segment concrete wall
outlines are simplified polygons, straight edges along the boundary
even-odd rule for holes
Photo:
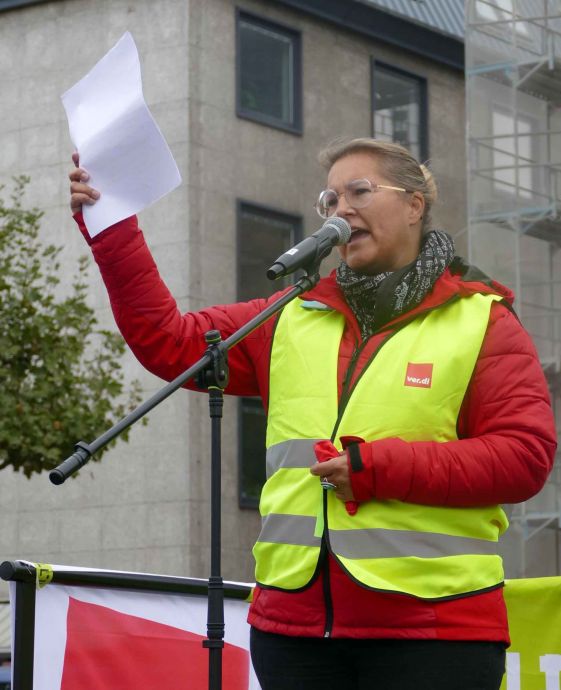
[[[21,172],[31,174],[29,201],[45,210],[44,237],[64,246],[63,262],[69,269],[86,249],[67,210],[71,145],[59,95],[81,77],[129,29],[140,52],[146,100],[170,145],[185,181],[179,189],[142,214],[140,220],[161,272],[183,310],[235,300],[236,200],[241,199],[302,215],[307,233],[321,224],[312,207],[325,178],[315,158],[319,149],[337,135],[367,136],[371,133],[370,57],[427,77],[429,97],[430,155],[442,199],[434,214],[436,223],[454,234],[465,226],[463,77],[457,72],[357,36],[302,14],[257,0],[160,0],[157,5],[149,0],[64,0],[0,13],[0,183]],[[209,574],[209,446],[206,397],[182,392],[151,414],[148,427],[133,430],[130,444],[120,444],[98,464],[91,463],[77,479],[55,489],[44,475],[29,481],[7,469],[0,473],[0,557],[198,576]],[[304,101],[303,106],[304,133],[301,137],[235,117],[235,10],[237,6],[302,31]],[[223,574],[230,579],[252,580],[251,546],[259,530],[258,513],[237,508],[236,401],[226,403],[223,442]],[[90,301],[104,326],[113,324],[104,289],[92,266]],[[123,364],[128,379],[139,378],[147,396],[161,385],[128,354]]]
[[[62,265],[70,275],[78,255],[90,253],[71,218],[68,207],[68,174],[72,149],[60,95],[86,73],[127,29],[134,35],[141,58],[146,99],[172,150],[185,180],[188,176],[188,76],[189,6],[182,0],[160,2],[156,13],[148,0],[137,2],[122,0],[65,0],[0,13],[0,152],[0,182],[8,184],[12,174],[27,173],[32,179],[28,192],[29,203],[44,209],[43,238],[64,246]],[[192,395],[181,393],[150,414],[149,426],[133,430],[130,444],[120,444],[106,456],[101,464],[91,463],[75,480],[55,489],[44,475],[28,480],[8,469],[0,472],[0,509],[3,517],[0,535],[0,559],[16,557],[37,561],[182,574],[196,574],[190,566],[191,520],[193,515],[192,476],[197,467],[189,462],[189,448],[197,445],[197,438],[189,439],[186,430]],[[188,224],[189,186],[184,184],[163,202],[141,215],[164,277],[183,306],[189,301]],[[103,326],[114,327],[108,301],[95,266],[91,267],[90,302]],[[162,383],[144,371],[130,354],[123,363],[127,379],[140,378],[146,396]]]

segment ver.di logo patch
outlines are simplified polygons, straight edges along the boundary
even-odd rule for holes
[[[414,387],[430,388],[432,383],[433,365],[432,363],[413,363],[409,362],[407,368],[404,385]]]

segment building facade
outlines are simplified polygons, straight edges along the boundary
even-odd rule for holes
[[[468,161],[468,217],[466,226],[470,260],[491,276],[515,290],[517,315],[533,338],[549,387],[558,428],[561,424],[561,285],[559,278],[561,267],[561,181],[559,158],[561,153],[560,116],[561,94],[561,0],[517,0],[469,0],[466,4],[466,122]],[[559,455],[545,488],[530,501],[511,507],[511,526],[503,543],[510,577],[561,572],[560,532],[561,528],[561,465]]]
[[[183,176],[181,187],[140,215],[140,222],[164,278],[184,312],[273,291],[263,275],[266,268],[284,249],[322,225],[312,206],[325,181],[316,153],[335,137],[376,136],[403,142],[430,164],[441,190],[434,223],[459,237],[459,251],[465,254],[466,197],[463,47],[453,23],[464,3],[440,3],[442,16],[424,16],[421,3],[342,0],[333,2],[253,0],[56,0],[33,2],[8,0],[0,3],[0,184],[23,172],[31,176],[27,200],[45,211],[42,237],[63,246],[63,266],[70,268],[87,249],[68,212],[68,174],[72,149],[60,95],[84,75],[125,32],[130,30],[139,48],[146,101],[168,142]],[[134,429],[129,444],[120,443],[98,463],[90,463],[75,479],[55,488],[44,475],[28,480],[6,468],[0,474],[0,560],[20,558],[34,561],[205,577],[209,571],[210,507],[210,429],[206,396],[180,391],[150,414],[148,425]],[[264,417],[256,401],[227,399],[223,427],[223,574],[226,579],[253,580],[251,549],[261,522],[255,506],[262,474],[260,436]],[[93,265],[90,271],[90,302],[104,327],[114,327],[104,288]],[[140,378],[146,398],[163,385],[128,354],[123,363],[128,379]]]

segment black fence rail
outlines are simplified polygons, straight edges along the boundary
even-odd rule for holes
[[[13,670],[13,690],[33,690],[34,645],[35,631],[35,602],[37,586],[46,582],[76,586],[91,586],[106,588],[208,597],[208,580],[202,579],[120,571],[74,568],[63,566],[38,564],[25,561],[4,561],[0,566],[0,579],[15,582],[14,631],[12,666]],[[224,586],[224,594],[227,599],[248,600],[252,590],[252,585],[225,581]]]

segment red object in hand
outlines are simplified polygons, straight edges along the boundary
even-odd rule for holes
[[[330,440],[323,440],[318,442],[314,445],[314,449],[317,461],[321,463],[339,456],[339,452]],[[358,512],[359,503],[355,501],[346,501],[345,506],[347,513],[352,516]],[[363,439],[356,437],[342,437],[341,440],[344,450],[351,443],[363,442]]]

